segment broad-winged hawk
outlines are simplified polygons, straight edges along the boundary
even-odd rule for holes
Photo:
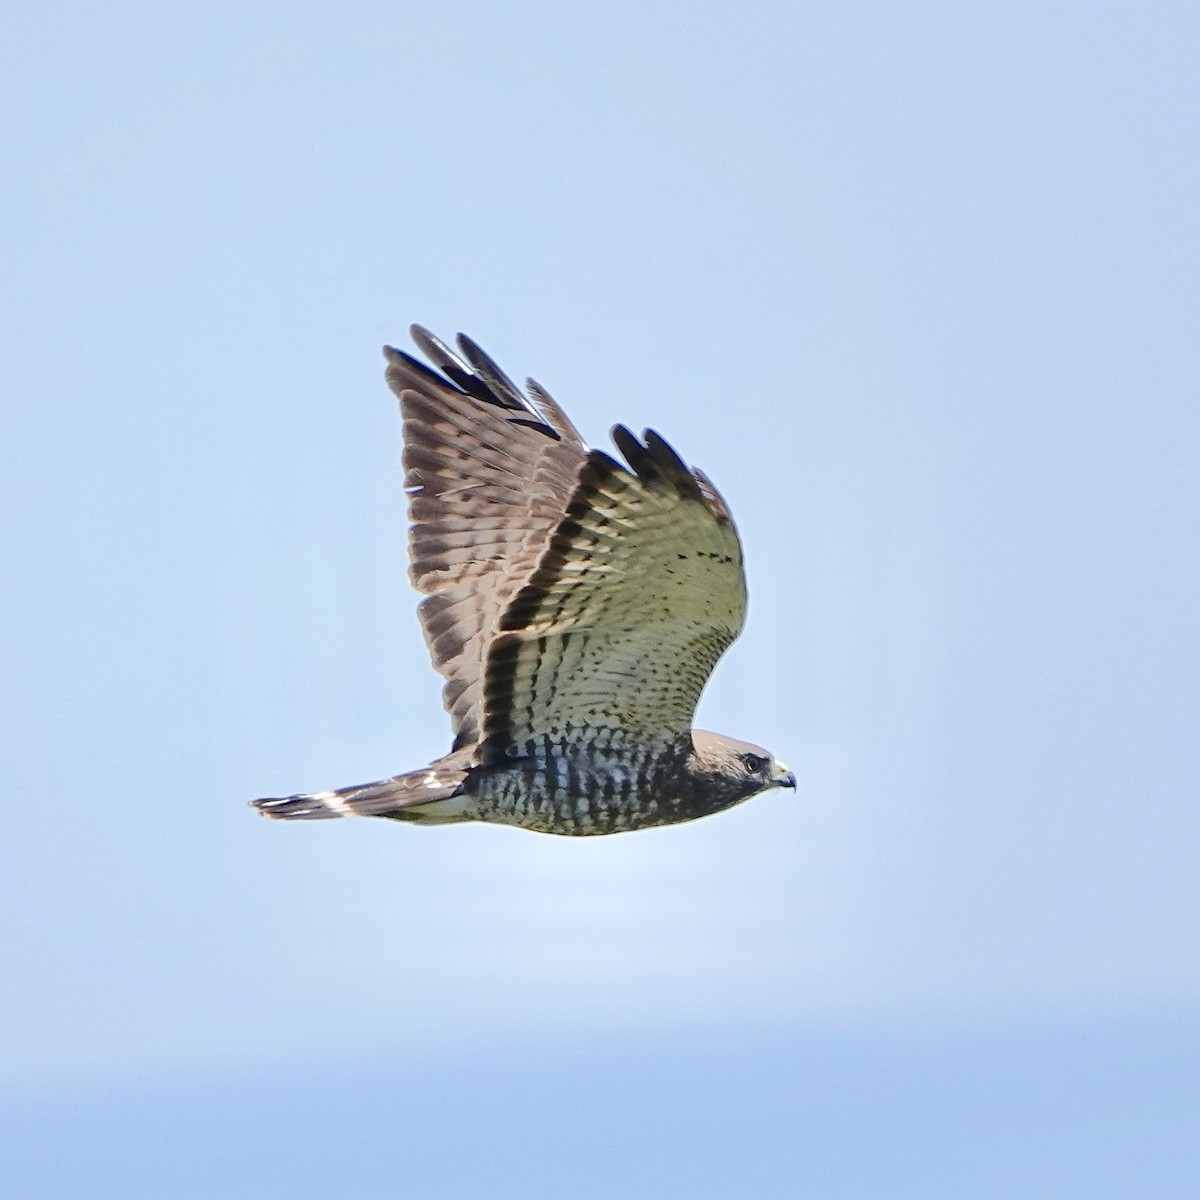
[[[721,655],[742,630],[746,601],[741,545],[730,512],[705,474],[688,468],[662,438],[648,430],[640,440],[619,424],[611,433],[628,466],[587,445],[559,405],[532,379],[523,394],[481,349],[461,334],[457,353],[417,325],[411,336],[440,374],[407,353],[387,347],[387,381],[398,396],[403,417],[405,485],[409,496],[411,581],[426,596],[417,609],[455,733],[451,753],[420,770],[356,787],[253,802],[267,816],[292,820],[374,815],[427,825],[479,820],[563,835],[600,835],[676,823],[722,811],[766,789],[797,786],[789,768],[761,747],[690,728],[700,693]]]

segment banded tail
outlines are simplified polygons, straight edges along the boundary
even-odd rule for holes
[[[301,820],[326,819],[350,816],[375,816],[431,825],[452,823],[472,819],[465,815],[466,799],[460,792],[469,768],[462,755],[456,754],[437,761],[425,768],[376,782],[330,791],[256,800],[250,803],[264,815],[276,819]]]

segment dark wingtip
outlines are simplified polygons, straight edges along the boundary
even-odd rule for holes
[[[444,371],[457,383],[456,373],[469,374],[467,366],[451,349],[431,332],[419,324],[412,324],[409,331],[415,345],[435,366]]]
[[[612,427],[610,434],[614,443],[637,476],[647,482],[651,481],[656,475],[655,465],[648,451],[630,430],[623,425],[619,424]]]
[[[678,489],[682,494],[691,499],[703,501],[701,489],[688,466],[674,449],[655,430],[647,429],[643,433],[643,439],[656,464]]]
[[[429,343],[439,348],[444,352],[448,350],[441,341],[425,327],[417,323],[413,323],[409,327],[410,338],[420,347],[424,349],[423,343]]]
[[[447,387],[446,381],[426,364],[408,353],[390,346],[384,346],[384,352],[387,362],[385,377],[392,389],[398,394],[423,382],[437,389]]]
[[[553,441],[570,441],[586,451],[587,445],[577,429],[554,399],[533,380],[529,383],[531,395],[526,395],[473,339],[461,333],[456,336],[457,352],[422,325],[413,323],[409,329],[415,346],[430,362],[425,362],[402,350],[386,344],[382,350],[387,361],[386,379],[397,396],[408,390],[442,395],[448,387],[474,399],[517,415],[509,418],[512,424],[533,430]]]
[[[497,400],[507,407],[533,412],[526,398],[490,356],[469,337],[460,332],[457,336],[457,344],[463,356],[475,373],[489,388]]]

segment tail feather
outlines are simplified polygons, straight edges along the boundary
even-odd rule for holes
[[[328,819],[349,816],[378,816],[425,824],[443,824],[470,819],[464,815],[465,801],[461,794],[461,786],[468,773],[464,765],[453,761],[459,756],[451,756],[424,769],[375,782],[331,791],[255,800],[250,803],[264,815],[276,819],[301,820]]]

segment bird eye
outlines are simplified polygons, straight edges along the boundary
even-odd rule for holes
[[[755,754],[747,753],[742,756],[742,761],[747,771],[752,774],[757,774],[765,764],[765,759]]]

